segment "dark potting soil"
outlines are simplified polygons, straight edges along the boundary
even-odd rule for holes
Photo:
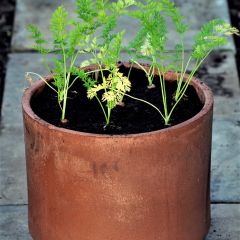
[[[62,124],[60,120],[61,114],[57,101],[56,93],[53,90],[46,86],[41,93],[33,97],[31,103],[32,109],[39,117],[56,126],[83,132],[103,134],[126,134],[148,132],[161,129],[178,124],[194,116],[201,110],[203,106],[198,97],[193,87],[189,86],[186,94],[175,109],[170,121],[170,126],[165,126],[163,120],[158,112],[150,106],[142,102],[134,100],[125,96],[123,100],[125,106],[118,106],[112,110],[111,121],[107,127],[105,124],[105,119],[100,106],[96,99],[88,100],[86,94],[86,90],[82,85],[81,81],[77,81],[69,91],[69,96],[66,114],[67,123]],[[149,89],[147,87],[147,80],[142,70],[137,69],[133,69],[130,78],[132,85],[130,95],[150,102],[161,109],[163,113],[159,78],[155,77],[154,82],[157,88]],[[173,98],[176,88],[176,82],[166,82],[167,101],[169,104],[169,109],[174,102]],[[127,69],[123,64],[119,68],[126,75]]]

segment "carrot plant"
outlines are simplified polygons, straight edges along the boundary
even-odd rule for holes
[[[46,68],[53,79],[52,84],[47,82],[44,78],[35,73],[29,72],[28,71],[27,75],[36,75],[42,79],[45,83],[57,93],[58,99],[58,103],[61,110],[61,120],[63,123],[67,121],[66,118],[66,112],[67,104],[68,92],[71,86],[78,78],[78,75],[71,83],[70,80],[71,74],[74,68],[74,65],[78,57],[84,53],[84,48],[86,40],[90,34],[94,32],[97,26],[94,21],[87,24],[79,22],[74,19],[70,19],[66,10],[62,4],[53,13],[51,19],[49,28],[51,33],[52,39],[51,43],[46,40],[41,32],[37,26],[31,25],[28,26],[28,30],[30,31],[35,42],[34,48],[38,51],[43,55],[43,61]],[[55,56],[49,55],[51,52]]]
[[[194,75],[207,57],[214,49],[227,43],[227,37],[233,34],[239,34],[238,30],[222,20],[216,19],[209,22],[204,25],[199,33],[195,37],[192,53],[188,59],[185,55],[185,46],[184,42],[185,36],[189,27],[184,21],[184,17],[180,13],[178,8],[171,1],[167,0],[156,1],[150,0],[147,0],[136,3],[138,9],[129,14],[139,21],[141,27],[133,41],[130,43],[129,48],[132,52],[131,57],[131,61],[139,66],[146,74],[149,84],[149,88],[154,87],[153,80],[156,72],[158,73],[163,106],[163,112],[160,111],[166,125],[168,125],[172,114],[178,104],[185,94],[188,87]],[[175,102],[171,107],[168,103],[164,76],[169,71],[176,72],[177,87],[174,98]],[[173,52],[167,50],[168,34],[166,21],[170,18],[179,37],[179,42],[175,47]],[[138,62],[143,60],[147,60],[150,66],[148,70]],[[188,69],[191,63],[194,66],[185,80],[187,68]]]
[[[87,97],[90,99],[96,98],[100,106],[105,118],[106,126],[110,123],[112,109],[114,109],[118,104],[122,104],[123,98],[126,93],[130,91],[131,87],[131,84],[128,78],[121,73],[116,63],[119,61],[122,48],[122,42],[125,32],[124,30],[119,32],[115,31],[119,17],[126,13],[128,8],[129,7],[134,4],[134,0],[121,0],[107,4],[108,1],[104,1],[101,9],[102,13],[101,14],[104,20],[102,26],[102,31],[100,35],[92,38],[85,50],[87,53],[91,54],[91,58],[82,62],[81,67],[84,67],[94,63],[97,69],[84,72],[89,76],[95,73],[95,84],[87,89]]]
[[[116,64],[117,60],[118,61],[121,48],[121,44],[123,33],[124,32],[120,32],[110,41],[110,45],[106,45],[100,46],[100,50],[97,54],[98,45],[96,43],[96,39],[93,40],[91,53],[93,54],[92,62],[96,63],[98,69],[93,71],[98,74],[95,76],[101,75],[101,82],[98,81],[92,88],[88,89],[87,94],[88,98],[91,99],[95,97],[97,98],[100,105],[104,114],[107,126],[110,122],[111,112],[114,107],[118,104],[122,102],[125,93],[130,91],[131,85],[129,79],[122,74]],[[98,92],[102,92],[102,97],[100,100],[98,97]],[[104,107],[102,102],[106,102],[106,110]],[[108,74],[105,77],[105,71]],[[92,72],[87,73],[93,73]]]

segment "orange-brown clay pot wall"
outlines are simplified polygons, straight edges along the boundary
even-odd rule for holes
[[[212,106],[213,102],[212,95],[208,88],[198,81],[194,81],[194,85],[205,104],[203,110],[193,118],[181,124],[164,130],[148,133],[118,136],[99,135],[76,132],[55,127],[38,118],[32,111],[29,102],[32,96],[43,83],[38,82],[26,91],[23,98],[23,109],[25,136],[28,183],[29,211],[29,228],[34,240],[203,240],[208,231],[210,223],[210,209],[209,192],[211,145]]]

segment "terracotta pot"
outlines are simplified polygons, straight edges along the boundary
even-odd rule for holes
[[[210,223],[210,206],[209,191],[211,148],[211,137],[213,98],[210,90],[198,80],[193,80],[192,84],[195,88],[204,106],[202,110],[192,118],[185,122],[167,129],[146,133],[114,136],[83,133],[64,129],[56,127],[44,121],[34,114],[31,108],[30,103],[32,96],[43,89],[44,83],[39,81],[26,90],[23,97],[23,112],[25,135],[28,185],[29,217],[29,226],[31,234],[34,240],[203,240],[208,231]],[[173,75],[169,73],[165,79],[172,79]]]

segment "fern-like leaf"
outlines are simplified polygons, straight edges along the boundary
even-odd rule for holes
[[[73,67],[71,72],[72,74],[73,75],[78,76],[81,81],[83,82],[83,86],[88,90],[92,88],[93,88],[93,87],[96,83],[96,81],[90,77],[89,76],[87,72],[82,69],[75,67]]]
[[[231,25],[222,20],[218,19],[214,19],[203,26],[200,31],[195,38],[195,44],[194,42],[192,57],[199,60],[204,58],[206,56],[214,49],[221,46],[225,45],[227,42],[227,37],[230,35],[235,34],[239,34],[239,32],[236,28],[232,27],[231,26]]]
[[[123,76],[123,74],[119,72],[119,68],[115,67],[108,76],[107,78],[104,78],[102,83],[100,84],[95,84],[92,88],[88,89],[87,95],[89,99],[93,99],[97,95],[99,91],[104,90],[103,94],[102,95],[102,101],[107,103],[106,104],[107,108],[112,109],[120,102],[122,102],[124,96],[126,92],[129,92],[131,88],[131,83],[127,77]]]
[[[28,29],[28,30],[31,34],[31,36],[34,40],[35,41],[35,45],[32,47],[40,53],[42,54],[46,54],[49,53],[50,50],[43,46],[48,43],[47,42],[43,37],[43,35],[38,27],[34,25],[30,24],[27,29]]]
[[[93,22],[95,17],[97,16],[97,12],[95,10],[94,5],[94,1],[90,0],[76,0],[76,8],[78,16],[78,17],[86,22]]]
[[[62,4],[53,12],[50,23],[50,30],[55,44],[55,48],[60,48],[61,46],[66,44],[67,33],[66,30],[68,13]]]

